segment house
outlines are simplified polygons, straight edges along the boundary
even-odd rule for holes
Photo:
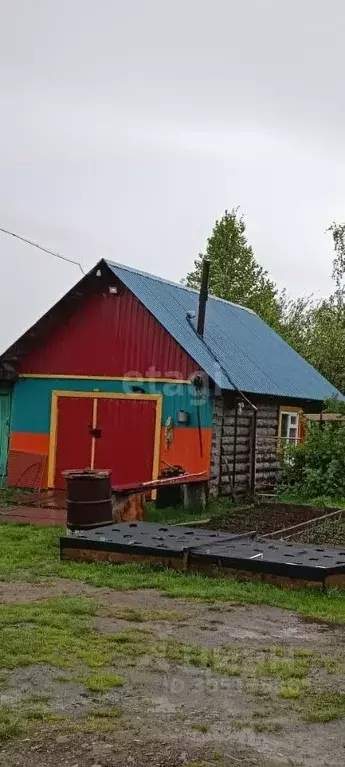
[[[209,471],[209,489],[214,496],[262,489],[271,484],[277,463],[277,448],[281,442],[299,440],[303,412],[320,412],[323,400],[340,393],[294,351],[252,311],[218,298],[197,292],[184,286],[117,264],[102,260],[0,357],[0,472],[4,474],[9,443],[7,472],[9,485],[64,488],[63,470],[89,467],[112,469],[113,484],[150,480],[169,467],[178,465],[191,472]]]

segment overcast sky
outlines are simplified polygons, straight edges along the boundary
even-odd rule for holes
[[[56,0],[0,0],[0,85],[1,89],[0,144],[0,224],[61,252],[89,268],[102,256],[179,281],[186,273],[211,232],[214,220],[227,208],[239,205],[246,218],[249,238],[258,259],[277,281],[294,295],[310,293],[326,295],[331,287],[332,241],[324,232],[333,220],[345,221],[345,102],[343,97],[345,14],[344,0]],[[0,350],[10,343],[80,277],[77,267],[65,264],[0,234]]]

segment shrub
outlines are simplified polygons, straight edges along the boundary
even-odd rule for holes
[[[345,497],[345,421],[324,421],[321,425],[317,422],[309,422],[306,428],[305,440],[297,446],[290,446],[285,449],[282,473],[283,485],[290,490],[295,490],[299,495],[311,497],[326,496],[336,498]],[[334,403],[327,403],[327,412],[334,412]],[[337,407],[337,412],[342,412],[344,406],[338,402]]]

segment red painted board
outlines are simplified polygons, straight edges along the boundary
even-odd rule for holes
[[[14,450],[9,451],[7,472],[8,474],[8,483],[10,487],[25,487],[41,489],[43,486],[46,473],[47,456],[36,453],[32,453]]]
[[[148,481],[152,479],[154,451],[156,404],[155,400],[127,400],[120,398],[100,398],[98,402],[97,426],[101,431],[101,437],[96,439],[95,452],[95,469],[110,469],[112,473],[112,484],[115,485]]]
[[[60,489],[65,489],[66,484],[61,472],[70,469],[83,469],[91,466],[91,448],[92,438],[90,432],[90,426],[92,425],[93,405],[93,398],[63,397],[58,397],[58,404],[57,431],[56,454],[55,477],[55,488]]]

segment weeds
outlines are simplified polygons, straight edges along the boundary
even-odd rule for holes
[[[192,729],[197,731],[203,734],[205,734],[207,733],[209,729],[209,725],[205,723],[197,723],[192,725]]]
[[[281,723],[273,720],[261,719],[262,720],[257,720],[252,724],[254,732],[259,733],[275,733],[280,732],[283,728]]]
[[[26,719],[20,715],[17,709],[14,709],[8,706],[0,706],[0,742],[11,739],[11,738],[20,736],[26,732],[28,728],[28,723]]]
[[[47,710],[43,704],[37,703],[29,708],[24,705],[15,707],[7,706],[0,706],[0,742],[8,740],[12,738],[21,736],[34,729],[40,724],[49,723],[57,725],[65,722],[65,717],[62,717],[55,713]]]
[[[300,698],[305,688],[297,682],[293,681],[293,684],[282,685],[280,688],[280,695],[283,699],[290,700],[296,699]]]
[[[77,730],[87,734],[98,733],[112,733],[118,726],[118,721],[122,714],[121,708],[116,707],[105,707],[93,710],[85,717],[85,718]]]
[[[29,490],[25,491],[21,488],[2,487],[0,490],[0,508],[4,508],[7,506],[12,506],[17,504],[17,499],[25,493],[28,497],[29,500],[32,495],[32,491]]]
[[[341,718],[345,717],[345,693],[324,691],[314,691],[308,697],[301,710],[301,717],[303,721],[310,723],[326,723]]]
[[[176,611],[172,611],[160,609],[144,610],[136,608],[114,606],[104,610],[104,614],[109,617],[130,622],[136,622],[138,623],[152,621],[150,622],[161,621],[178,621],[185,620],[189,615]]]
[[[314,656],[314,652],[310,649],[306,648],[295,648],[293,651],[294,658],[311,658]]]
[[[26,705],[42,704],[40,705],[45,704],[49,702],[50,698],[50,696],[41,694],[35,694],[28,696],[26,699]]]
[[[185,767],[205,767],[205,763],[199,762],[187,762],[189,763],[185,764]]]
[[[121,687],[125,684],[123,678],[115,674],[111,673],[101,673],[97,674],[94,674],[90,676],[84,676],[76,677],[76,681],[80,681],[90,692],[96,692],[103,693],[117,687]]]
[[[91,621],[98,609],[90,599],[57,598],[36,603],[5,606],[0,606],[0,668],[7,669],[42,664],[64,669],[72,668],[79,664],[91,668],[101,668],[109,665],[114,657],[141,655],[147,651],[143,638],[151,635],[138,630],[120,632],[116,634],[105,634],[96,632]]]
[[[257,676],[270,677],[278,677],[282,679],[293,679],[295,678],[300,679],[306,677],[311,669],[311,664],[305,660],[286,659],[282,660],[269,660],[259,663],[256,667],[255,672]]]

